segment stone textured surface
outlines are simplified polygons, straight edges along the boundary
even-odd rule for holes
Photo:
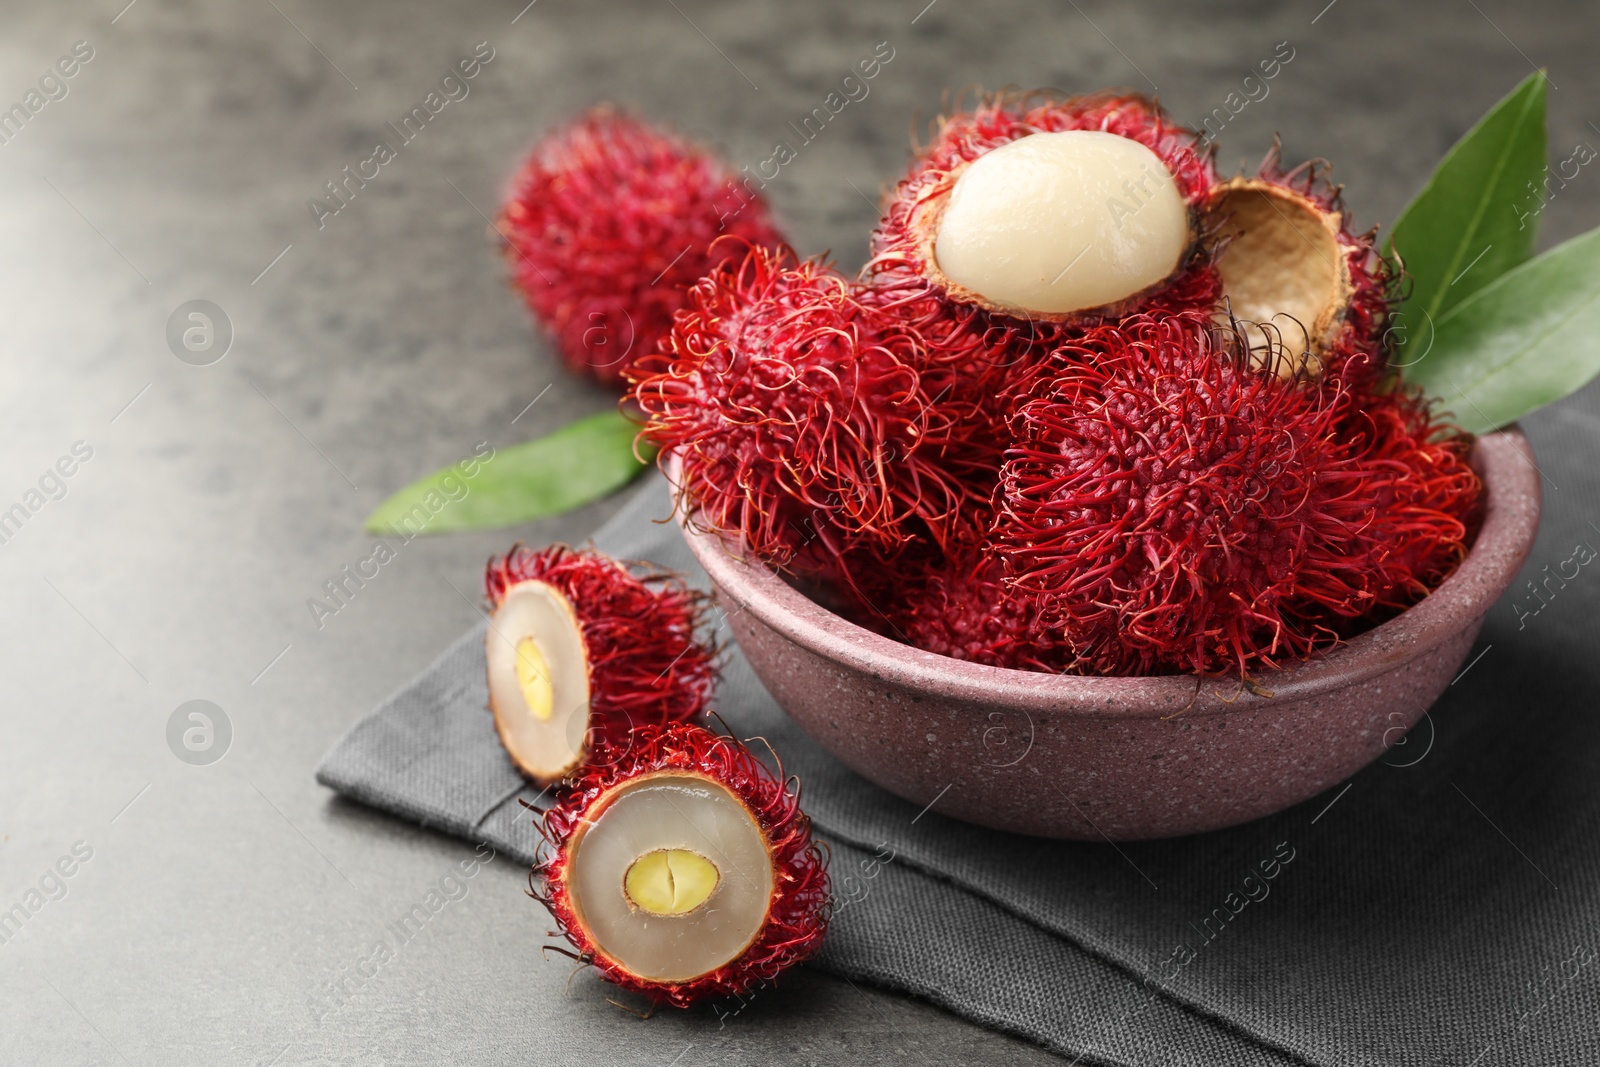
[[[522,872],[490,863],[340,1010],[323,1013],[323,989],[358,970],[378,937],[472,853],[456,843],[329,799],[309,773],[333,739],[471,624],[480,562],[513,539],[581,538],[614,504],[505,532],[412,542],[319,630],[305,601],[373,548],[359,521],[389,490],[483,441],[509,445],[610,403],[608,395],[562,375],[536,339],[483,238],[500,184],[529,138],[560,116],[605,96],[636,102],[754,166],[882,40],[896,58],[769,186],[777,210],[805,252],[832,247],[847,267],[861,262],[876,188],[902,167],[910,116],[934,114],[944,91],[973,83],[1152,89],[1183,118],[1205,116],[1285,39],[1296,59],[1223,129],[1224,160],[1257,159],[1281,129],[1289,157],[1332,157],[1361,224],[1392,219],[1444,149],[1535,62],[1552,69],[1552,159],[1596,139],[1595,11],[1588,1],[1395,6],[1371,0],[1300,4],[813,3],[537,1],[327,4],[96,0],[96,4],[6,5],[0,12],[0,104],[18,102],[74,41],[90,41],[95,57],[0,152],[0,506],[10,507],[79,439],[94,455],[0,552],[7,613],[0,645],[0,906],[20,901],[81,840],[93,854],[0,950],[0,1062],[34,1065],[572,1063],[1052,1062],[1052,1057],[901,998],[807,974],[728,1021],[674,1014],[641,1025],[530,951],[547,922],[522,895]],[[483,40],[496,50],[483,74],[320,231],[306,204]],[[222,305],[236,330],[230,353],[209,368],[179,363],[163,337],[170,312],[197,297]],[[231,750],[210,767],[181,763],[167,747],[168,718],[190,699],[215,701],[232,720]],[[1600,221],[1600,178],[1587,169],[1550,201],[1546,243]],[[1528,422],[1535,446],[1593,422],[1593,400],[1580,398]],[[1561,499],[1562,533],[1583,530],[1581,501]]]

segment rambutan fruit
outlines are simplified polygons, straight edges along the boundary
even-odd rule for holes
[[[1063,361],[1048,390],[1022,406],[1014,421],[1019,443],[1007,454],[996,538],[1012,582],[1039,598],[1047,623],[1059,627],[1082,672],[1110,674],[1247,672],[1305,656],[1350,632],[1384,605],[1404,606],[1442,579],[1465,551],[1466,519],[1477,499],[1477,480],[1464,460],[1470,442],[1433,423],[1425,404],[1402,395],[1357,397],[1340,377],[1283,380],[1252,365],[1251,338],[1220,330],[1197,315],[1140,317],[1090,332],[1078,343],[1081,358]]]
[[[654,349],[684,301],[684,290],[708,270],[739,251],[739,241],[716,242],[728,234],[750,244],[778,244],[781,240],[763,200],[706,149],[609,106],[600,106],[538,141],[512,182],[498,225],[514,282],[570,369],[608,383],[620,381],[628,362]]]
[[[999,452],[968,435],[964,398],[930,395],[922,376],[931,369],[928,347],[905,320],[884,313],[867,286],[846,279],[818,259],[797,261],[791,251],[753,247],[743,259],[716,267],[696,284],[659,352],[640,360],[628,372],[646,421],[642,434],[678,464],[686,518],[694,526],[741,540],[744,548],[765,561],[803,573],[821,573],[854,555],[885,559],[920,537],[944,543],[958,527],[965,507],[990,493]]]
[[[1199,253],[1200,217],[1195,207],[1216,180],[1209,153],[1196,150],[1197,134],[1171,121],[1153,102],[1137,95],[1098,94],[1073,98],[1005,92],[982,97],[973,109],[941,118],[934,138],[890,197],[875,236],[869,272],[885,281],[916,279],[952,303],[1039,323],[1078,323],[1107,319],[1160,306],[1185,306],[1188,289],[1209,287],[1207,264]]]
[[[638,728],[626,750],[607,754],[563,786],[539,823],[549,847],[530,878],[533,895],[547,906],[581,961],[594,965],[605,979],[662,1003],[683,1007],[710,998],[742,995],[817,952],[830,915],[825,857],[811,839],[809,818],[799,809],[798,788],[768,769],[739,741],[690,724]]]
[[[1343,509],[1345,522],[1361,525],[1372,552],[1365,558],[1374,607],[1356,619],[1362,625],[1376,622],[1419,601],[1448,576],[1465,556],[1480,517],[1484,483],[1469,463],[1474,438],[1437,419],[1431,402],[1418,388],[1391,381],[1369,381],[1357,389],[1340,431],[1358,461],[1360,474],[1351,480],[1348,492],[1329,502],[1329,509]]]
[[[492,608],[486,639],[489,702],[502,743],[522,774],[545,786],[579,769],[596,744],[624,738],[632,728],[697,719],[705,712],[716,678],[716,650],[698,635],[705,626],[707,598],[666,573],[636,572],[600,553],[557,545],[535,552],[518,545],[503,557],[491,559],[485,573],[485,591]]]
[[[902,560],[881,577],[850,613],[860,624],[928,652],[989,666],[1057,673],[1069,669],[1073,657],[1054,628],[1045,622],[1037,595],[1005,581],[1001,559],[991,546],[981,543],[951,559],[938,554],[922,554],[913,559]]]
[[[1389,267],[1375,249],[1375,231],[1352,234],[1339,187],[1329,184],[1326,165],[1317,160],[1284,172],[1276,145],[1254,176],[1240,176],[1219,182],[1204,197],[1204,206],[1218,237],[1216,263],[1229,315],[1243,326],[1258,366],[1270,361],[1279,377],[1324,373],[1333,368],[1352,383],[1382,371],[1386,347],[1384,336],[1392,285]]]

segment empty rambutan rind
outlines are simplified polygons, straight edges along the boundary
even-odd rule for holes
[[[1283,169],[1276,143],[1254,176],[1243,175],[1218,182],[1202,199],[1218,248],[1215,264],[1227,304],[1221,317],[1232,315],[1249,339],[1254,360],[1283,377],[1334,372],[1353,384],[1374,378],[1385,369],[1388,314],[1394,287],[1390,265],[1374,250],[1375,231],[1353,234],[1339,188],[1330,183],[1325,162],[1313,161],[1287,171]]]
[[[946,539],[975,497],[986,498],[999,452],[969,432],[969,398],[928,394],[929,347],[906,321],[884,313],[865,286],[846,279],[818,259],[797,261],[791,251],[754,247],[743,259],[714,269],[694,286],[660,352],[640,360],[629,372],[646,423],[642,432],[679,470],[686,518],[694,526],[730,537],[762,560],[802,573],[831,573],[842,558],[890,556],[918,538]]]
[[[535,552],[518,545],[504,556],[491,559],[485,572],[485,591],[491,607],[486,646],[490,703],[503,744],[522,773],[545,785],[577,770],[597,744],[626,737],[634,727],[698,719],[706,711],[717,676],[717,648],[703,637],[709,599],[674,576],[635,565],[633,569],[598,552],[557,545]]]
[[[573,370],[608,383],[620,381],[629,362],[654,349],[684,301],[684,290],[706,271],[739,250],[739,243],[716,243],[724,235],[760,245],[782,241],[761,198],[706,149],[609,106],[601,106],[546,136],[535,146],[511,184],[497,227],[505,242],[505,258],[528,305],[553,338],[560,357]]]
[[[821,946],[830,913],[825,855],[812,840],[809,820],[799,807],[798,787],[768,769],[739,741],[687,724],[637,729],[626,747],[608,751],[561,789],[538,823],[548,846],[530,878],[530,892],[548,908],[581,961],[595,966],[606,980],[660,1002],[684,1008],[705,999],[744,995],[813,955]]]
[[[1368,623],[1381,608],[1411,602],[1446,576],[1465,552],[1466,522],[1477,501],[1478,481],[1464,460],[1471,441],[1433,422],[1426,406],[1402,394],[1355,393],[1338,375],[1284,380],[1251,366],[1249,337],[1216,329],[1193,316],[1157,319],[1143,316],[1085,335],[1081,351],[1013,420],[1018,439],[1002,470],[1003,502],[996,533],[1011,581],[1041,598],[1047,620],[1060,628],[1081,672],[1114,675],[1247,672],[1309,655]]]

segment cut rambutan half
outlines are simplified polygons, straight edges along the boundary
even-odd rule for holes
[[[1154,307],[1173,285],[1181,291],[1194,283],[1186,275],[1208,269],[1199,251],[1200,217],[1194,207],[1216,181],[1209,154],[1196,150],[1196,134],[1171,121],[1152,101],[1133,95],[1100,94],[1062,99],[1046,94],[999,93],[981,98],[973,109],[942,118],[934,138],[890,198],[873,240],[874,257],[868,268],[876,277],[918,279],[953,303],[1036,322],[1073,323],[1111,318]]]
[[[1374,249],[1375,231],[1352,234],[1339,189],[1327,182],[1326,165],[1316,161],[1284,172],[1275,146],[1255,176],[1242,176],[1219,182],[1203,200],[1220,248],[1215,261],[1229,313],[1250,340],[1252,358],[1263,367],[1269,362],[1280,377],[1324,373],[1334,367],[1350,382],[1382,371],[1391,280],[1388,266]]]
[[[1249,672],[1308,655],[1349,633],[1386,605],[1408,604],[1447,575],[1461,555],[1479,484],[1464,459],[1471,442],[1432,422],[1425,406],[1402,395],[1357,395],[1340,377],[1284,380],[1251,366],[1249,337],[1220,331],[1197,315],[1134,319],[1089,333],[1045,391],[1022,407],[1013,423],[1019,438],[1003,470],[1003,507],[996,534],[1012,582],[1036,596],[1076,657],[1076,670],[1107,674]]]
[[[520,546],[488,563],[484,586],[492,609],[486,639],[489,701],[501,740],[519,771],[544,786],[580,768],[594,745],[625,738],[634,727],[696,719],[706,710],[716,676],[716,650],[700,638],[707,599],[671,575],[649,572],[639,574],[602,554],[556,545],[534,553]]]
[[[536,144],[512,183],[498,226],[515,283],[569,368],[605,382],[619,382],[629,361],[654,349],[684,301],[684,290],[710,268],[738,251],[738,242],[715,243],[728,234],[751,244],[778,244],[781,240],[760,197],[706,149],[609,106],[601,106],[552,133]]]
[[[607,980],[659,1002],[684,1007],[708,998],[742,995],[816,953],[824,937],[829,913],[826,865],[791,783],[766,768],[742,743],[699,727],[675,724],[638,729],[626,751],[610,752],[562,788],[540,824],[549,846],[534,876],[542,876],[543,892],[536,884],[532,893],[546,905],[582,961],[594,965]]]
[[[921,536],[941,543],[953,534],[967,505],[988,495],[999,452],[968,432],[969,398],[930,395],[923,375],[933,370],[928,347],[907,320],[884,313],[867,287],[846,279],[818,259],[796,261],[792,252],[755,247],[741,260],[716,268],[694,286],[661,351],[630,368],[635,397],[646,418],[643,434],[680,465],[682,505],[692,525],[731,537],[764,561],[815,574],[856,553],[886,558]]]

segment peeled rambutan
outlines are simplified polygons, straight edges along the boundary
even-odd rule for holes
[[[660,351],[639,361],[628,371],[646,421],[642,434],[680,464],[682,500],[691,524],[741,540],[745,549],[766,561],[804,573],[823,573],[852,556],[887,558],[921,537],[942,543],[958,528],[964,508],[990,492],[999,456],[992,443],[975,442],[967,430],[967,399],[929,394],[922,375],[930,369],[929,348],[906,321],[883,313],[866,286],[846,279],[818,259],[797,261],[791,251],[753,247],[742,260],[717,267],[694,286]]]
[[[996,536],[1012,582],[1036,596],[1076,657],[1075,670],[1107,674],[1249,672],[1308,655],[1356,629],[1382,607],[1408,604],[1444,577],[1461,556],[1479,484],[1464,459],[1471,442],[1433,423],[1425,405],[1402,394],[1356,395],[1341,377],[1281,379],[1252,365],[1251,337],[1222,330],[1193,314],[1159,318],[1139,317],[1085,334],[1079,352],[1013,420],[1019,442],[1007,455]]]
[[[1209,152],[1197,150],[1197,134],[1173,122],[1151,101],[1136,95],[1097,94],[1064,99],[1047,93],[999,93],[982,97],[972,109],[941,118],[934,138],[890,197],[875,235],[869,271],[883,283],[921,282],[953,305],[974,306],[1007,318],[1047,324],[1075,324],[1165,307],[1210,306],[1210,268],[1200,248],[1201,220],[1196,206],[1216,180]]]
[[[1375,251],[1375,231],[1353,234],[1339,188],[1329,183],[1326,164],[1315,160],[1285,172],[1276,144],[1255,175],[1222,180],[1206,194],[1203,203],[1220,248],[1215,261],[1227,308],[1249,338],[1253,359],[1284,377],[1334,371],[1351,383],[1372,378],[1383,371],[1387,344],[1385,336],[1392,282],[1389,266]]]
[[[739,249],[738,242],[716,242],[727,234],[756,245],[781,242],[764,201],[706,149],[609,106],[600,106],[540,140],[514,178],[498,223],[512,277],[538,320],[553,337],[559,355],[571,369],[606,382],[620,381],[628,362],[654,349],[667,330],[689,284]]]
[[[799,809],[798,788],[767,769],[741,742],[692,725],[638,728],[625,751],[610,752],[561,788],[539,823],[549,847],[530,878],[531,893],[546,905],[582,962],[594,965],[606,980],[660,1002],[682,1007],[710,998],[743,995],[819,950],[830,914],[825,857],[811,839],[809,818]]]
[[[717,676],[715,648],[698,635],[705,627],[707,598],[668,574],[633,569],[599,553],[557,545],[535,552],[518,545],[503,557],[491,559],[485,573],[485,591],[492,608],[486,639],[489,701],[502,742],[518,769],[543,786],[574,772],[597,744],[614,742],[634,728],[696,719],[704,714]]]

